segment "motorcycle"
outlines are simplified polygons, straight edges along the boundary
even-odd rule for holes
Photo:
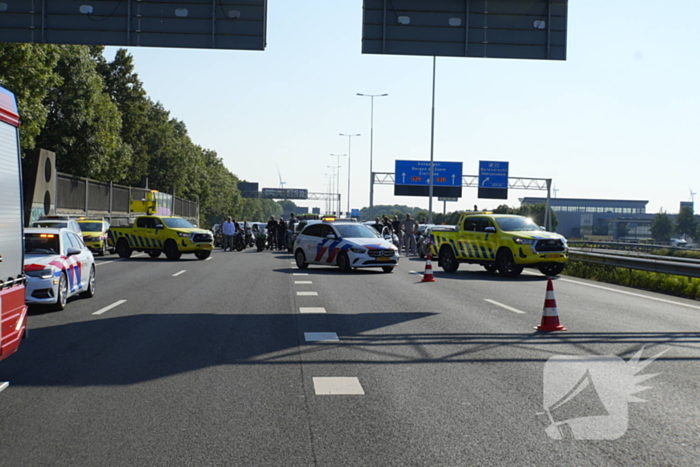
[[[233,236],[233,246],[236,250],[237,251],[241,251],[246,247],[246,243],[243,234],[239,232],[236,232]]]
[[[255,243],[257,251],[258,252],[260,252],[264,250],[266,246],[267,239],[267,235],[263,232],[257,232],[255,236]]]

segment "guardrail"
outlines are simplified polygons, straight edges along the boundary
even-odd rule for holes
[[[689,277],[700,278],[700,260],[688,258],[680,258],[664,256],[597,253],[592,251],[575,248],[569,248],[569,259],[574,260],[617,267],[667,274],[679,275]]]
[[[615,242],[608,242],[586,241],[577,240],[571,241],[570,239],[567,243],[571,246],[589,246],[592,248],[609,248],[617,250],[642,251],[674,250],[677,251],[700,251],[696,249],[676,247],[654,244],[633,243]]]

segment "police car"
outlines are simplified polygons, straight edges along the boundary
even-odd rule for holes
[[[345,272],[355,268],[381,267],[384,272],[391,273],[399,260],[399,251],[390,241],[385,240],[378,235],[375,230],[359,223],[346,221],[324,221],[319,223],[308,224],[298,235],[294,244],[294,253],[297,266],[302,269],[307,268],[309,264],[336,266]]]
[[[48,305],[55,310],[63,310],[69,297],[76,295],[85,298],[92,298],[95,293],[95,264],[93,255],[84,243],[81,237],[74,232],[66,228],[57,229],[47,228],[26,228],[25,233],[25,251],[24,270],[27,277],[27,282],[25,292],[25,302],[30,305]]]

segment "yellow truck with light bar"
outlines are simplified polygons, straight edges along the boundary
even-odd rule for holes
[[[114,247],[121,258],[129,258],[133,251],[146,252],[151,258],[158,258],[163,252],[168,260],[178,260],[182,254],[194,254],[198,259],[203,260],[209,257],[213,248],[213,237],[211,231],[197,228],[184,218],[171,216],[146,215],[137,217],[131,227],[110,227],[108,233],[108,240],[110,247]]]
[[[447,272],[455,272],[461,263],[480,264],[490,273],[498,272],[507,277],[518,277],[525,267],[536,268],[545,275],[552,276],[560,274],[568,261],[568,248],[566,238],[559,234],[547,231],[525,216],[485,213],[462,213],[456,231],[445,231],[435,230],[431,231],[432,252],[438,255],[438,264]]]

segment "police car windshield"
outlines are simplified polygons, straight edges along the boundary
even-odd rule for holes
[[[79,225],[81,229],[81,231],[86,232],[101,232],[102,230],[102,223],[100,222],[80,222]]]
[[[378,236],[375,230],[371,229],[364,225],[360,224],[354,224],[356,225],[348,224],[344,225],[337,225],[335,226],[340,236],[346,238],[375,238]]]
[[[50,234],[26,233],[25,236],[25,254],[58,254],[60,250],[59,243],[59,239],[58,235]]]
[[[495,219],[501,230],[506,231],[537,231],[541,230],[531,219],[527,218],[519,218],[516,217],[512,218],[497,218]]]
[[[182,218],[163,218],[163,222],[165,223],[167,227],[172,228],[195,228],[192,224],[186,220]]]

